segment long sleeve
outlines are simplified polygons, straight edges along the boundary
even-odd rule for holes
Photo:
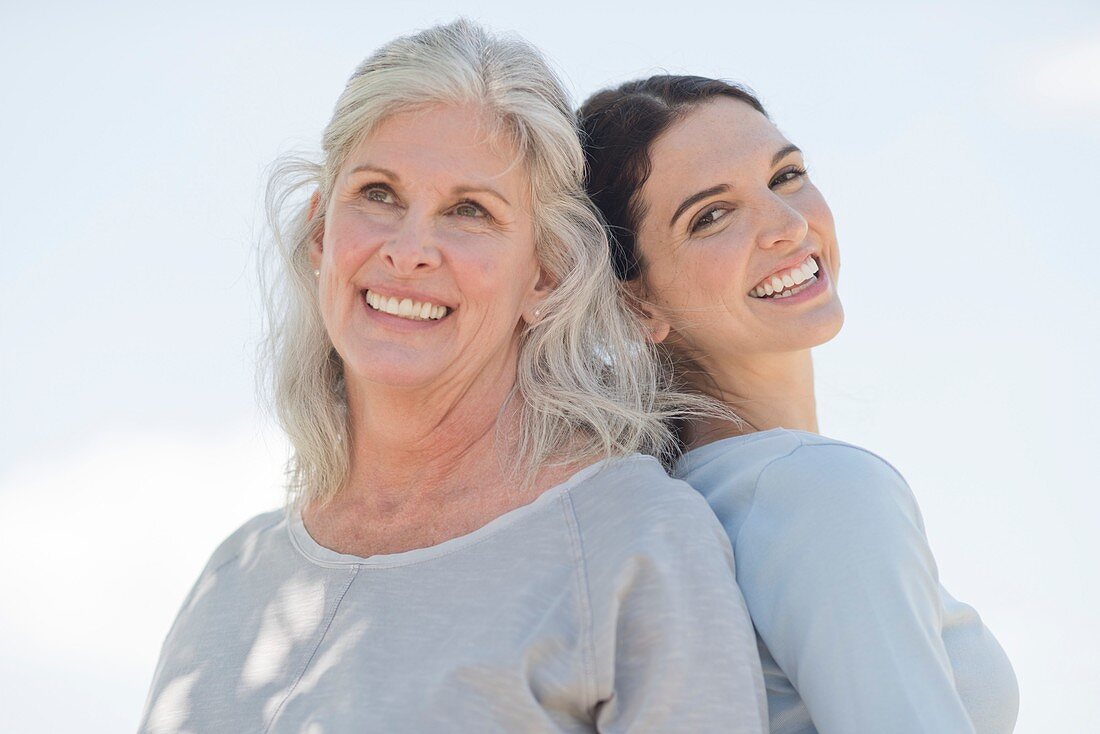
[[[760,637],[802,698],[819,734],[972,734],[974,729],[956,689],[951,664],[942,638],[943,612],[936,569],[916,503],[906,483],[891,466],[869,452],[839,444],[803,445],[767,465],[759,475],[753,503],[737,538],[738,578]]]
[[[767,731],[766,702],[755,637],[743,598],[735,583],[732,551],[724,531],[703,499],[683,484],[665,480],[665,497],[646,497],[635,502],[631,512],[589,514],[581,519],[580,530],[591,598],[595,667],[595,721],[598,731],[612,733],[762,733]]]

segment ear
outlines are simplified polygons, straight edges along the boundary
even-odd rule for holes
[[[651,307],[642,306],[638,309],[647,339],[654,344],[658,344],[664,341],[668,336],[671,330],[671,326],[669,322],[661,316],[657,315]]]
[[[538,278],[529,293],[522,315],[523,320],[529,325],[534,325],[546,315],[543,310],[546,297],[550,294],[557,284],[540,266]]]
[[[625,282],[630,307],[634,310],[642,324],[646,334],[646,338],[653,344],[659,344],[667,338],[671,330],[671,325],[658,306],[646,300],[643,295],[643,288],[639,279]]]
[[[311,224],[311,229],[313,233],[309,245],[309,252],[311,264],[314,269],[319,269],[323,247],[322,243],[323,235],[323,227],[318,227],[316,219],[319,213],[319,209],[321,205],[319,191],[314,191],[310,199],[307,218]]]

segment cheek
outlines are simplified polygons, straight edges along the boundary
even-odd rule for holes
[[[807,196],[802,206],[803,214],[807,221],[811,230],[815,233],[826,254],[828,261],[832,266],[833,276],[839,268],[840,259],[833,215],[823,196],[815,187],[809,187]]]
[[[476,241],[472,239],[454,240],[443,245],[445,262],[463,298],[470,303],[479,303],[488,311],[499,311],[510,320],[513,311],[522,306],[522,302],[537,278],[538,266],[533,243],[494,238],[490,240]]]
[[[388,228],[366,219],[347,216],[340,216],[328,222],[323,240],[325,252],[335,267],[339,277],[347,278],[362,266],[363,262],[384,243],[388,234]]]
[[[742,239],[734,228],[730,228],[706,239],[692,241],[682,244],[663,269],[666,277],[662,279],[660,290],[668,304],[692,310],[699,314],[722,308],[748,290],[742,284],[746,276],[746,257],[748,249],[743,246]]]

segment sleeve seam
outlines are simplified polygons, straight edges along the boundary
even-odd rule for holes
[[[912,489],[900,471],[884,458],[867,449],[843,442],[831,440],[825,443],[806,444],[798,434],[790,433],[798,441],[798,445],[786,453],[771,460],[761,468],[754,483],[751,495],[752,501],[750,508],[740,526],[742,528],[748,525],[757,507],[756,501],[761,481],[766,472],[778,463],[790,458],[801,449],[826,448],[838,448],[850,450],[867,456],[887,467],[908,491],[911,496],[910,502],[915,504]],[[918,522],[918,527],[924,532],[923,522]],[[738,533],[738,541],[742,534]],[[735,556],[737,549],[735,544]]]
[[[778,462],[786,459],[805,446],[802,438],[796,434],[791,434],[799,443],[786,453],[771,460],[761,468],[754,482],[751,495],[751,505],[743,520],[739,526],[743,528],[748,525],[757,507],[756,499],[761,479],[766,471]],[[738,554],[736,546],[734,549],[734,556],[736,560]],[[738,532],[738,536],[737,541],[740,542],[742,533]]]
[[[826,443],[812,444],[804,444],[799,448],[804,447],[810,449],[819,447],[821,448],[834,447],[851,450],[868,456],[886,466],[908,487],[908,484],[901,472],[890,462],[878,454],[865,448],[851,444],[838,441],[830,441]]]
[[[204,576],[218,572],[224,567],[239,557],[243,553],[243,548],[239,546],[234,551],[231,556],[225,559],[213,567],[206,570],[200,575],[200,579]],[[275,517],[273,521],[261,527],[256,530],[257,535],[264,533],[280,523],[283,519],[282,517]]]

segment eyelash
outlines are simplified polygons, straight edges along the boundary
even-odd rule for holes
[[[378,191],[383,192],[391,197],[395,197],[395,194],[389,186],[383,184],[371,183],[361,187],[359,191],[359,196],[370,201],[386,204],[391,202],[382,202],[368,198],[371,192]]]
[[[692,223],[691,228],[692,233],[696,232],[703,228],[709,227],[714,221],[703,224],[703,220],[707,217],[712,216],[715,212],[728,209],[727,207],[721,206],[714,206],[707,209]]]
[[[775,177],[770,185],[773,186],[791,181],[797,178],[803,177],[807,174],[807,170],[803,167],[793,166],[782,171]],[[791,176],[788,178],[781,178],[789,175]]]
[[[471,200],[462,200],[452,208],[452,211],[456,211],[459,207],[468,206],[475,208],[479,213],[478,217],[483,217],[490,220],[492,217],[485,208],[476,202]]]
[[[362,186],[359,191],[359,196],[375,203],[388,204],[393,203],[369,199],[371,192],[376,191],[384,192],[387,195],[395,198],[395,194],[390,187],[384,184],[373,183]],[[487,219],[492,218],[488,211],[481,205],[472,200],[464,199],[456,204],[451,210],[454,211],[461,207],[466,206],[475,208],[479,213],[478,215],[471,215],[473,219],[483,217]]]
[[[795,166],[786,169],[778,174],[772,181],[769,186],[772,187],[786,183],[802,177],[807,174],[807,170],[802,167]],[[709,226],[714,222],[702,223],[705,218],[712,215],[716,212],[722,210],[727,210],[729,208],[719,205],[704,210],[691,226],[691,232],[693,233]]]

